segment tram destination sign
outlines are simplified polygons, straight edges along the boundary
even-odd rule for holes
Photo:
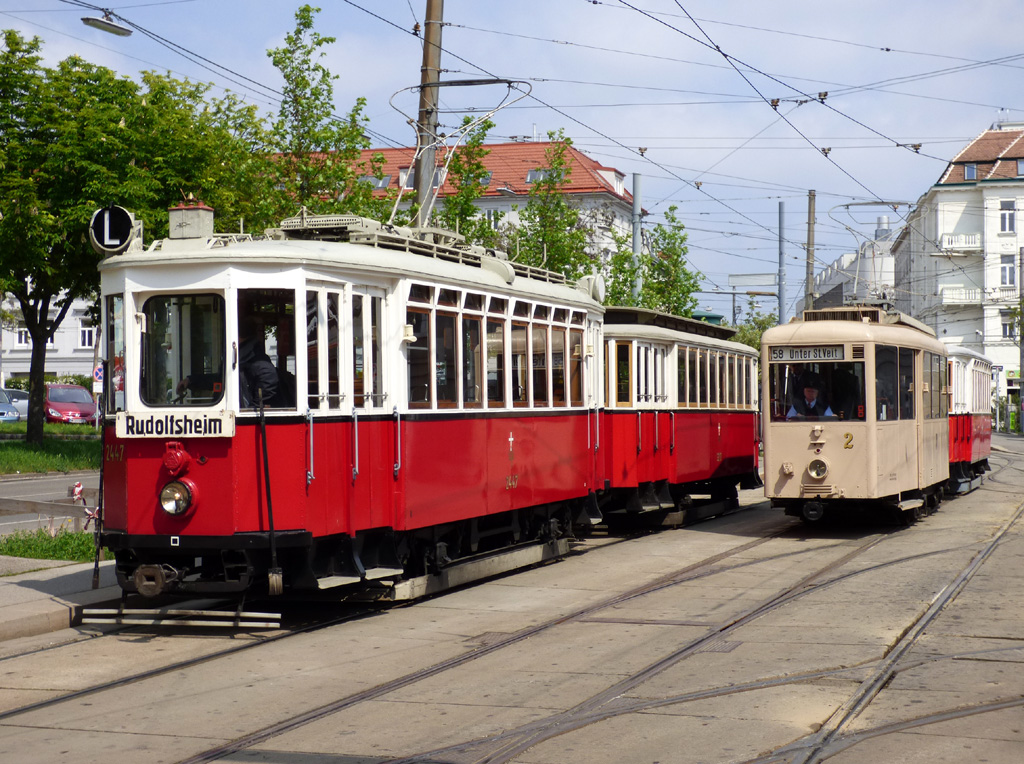
[[[845,349],[843,345],[833,346],[778,346],[770,348],[770,362],[789,362],[794,363],[828,361],[840,361],[845,359]]]
[[[118,438],[144,437],[233,437],[235,433],[235,421],[234,412],[201,413],[186,412],[159,414],[133,414],[121,411],[117,412],[115,428]]]

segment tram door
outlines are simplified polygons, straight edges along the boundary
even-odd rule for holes
[[[312,507],[328,507],[324,522],[328,532],[348,532],[352,526],[378,527],[390,524],[390,488],[394,459],[394,418],[386,411],[385,372],[382,355],[384,290],[336,285],[307,285],[307,301],[308,427],[310,431],[310,472],[308,493]]]
[[[394,418],[387,407],[387,394],[383,376],[385,371],[382,356],[384,291],[362,287],[353,287],[348,318],[351,340],[351,379],[354,457],[353,474],[353,500],[369,527],[381,527],[392,523],[390,501],[395,455]]]

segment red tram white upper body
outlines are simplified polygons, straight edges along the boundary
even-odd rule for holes
[[[464,246],[455,235],[430,229],[398,231],[350,216],[299,217],[285,222],[275,236],[265,240],[213,235],[212,210],[194,206],[172,211],[172,238],[106,258],[101,264],[106,367],[102,543],[116,551],[118,581],[127,592],[238,592],[261,587],[269,570],[269,588],[321,588],[430,574],[459,559],[526,541],[554,539],[619,507],[651,484],[712,483],[720,493],[757,468],[752,359],[734,344],[708,340],[716,364],[703,371],[709,389],[732,385],[707,404],[692,403],[693,417],[670,412],[677,393],[650,393],[641,406],[660,409],[649,426],[659,434],[628,442],[626,460],[614,453],[625,436],[604,415],[605,372],[597,351],[605,341],[600,279],[588,276],[573,286],[556,274],[511,263],[498,253]],[[663,365],[643,381],[682,379],[674,363],[686,335],[662,329],[632,340],[624,325],[613,342],[629,342],[633,359],[658,345]],[[733,439],[731,418],[744,411],[743,437]],[[676,454],[649,463],[646,450]],[[694,435],[694,428],[721,433],[720,440]],[[627,510],[643,514],[643,501]],[[639,461],[633,474],[622,465]]]
[[[971,490],[980,483],[981,475],[989,469],[988,458],[991,452],[992,418],[992,362],[984,356],[968,349],[954,347],[949,350],[949,428],[950,488],[952,492],[961,493]]]

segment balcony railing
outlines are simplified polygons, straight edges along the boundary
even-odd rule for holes
[[[964,251],[982,250],[982,233],[974,233],[942,234],[941,241],[942,250]]]
[[[981,303],[982,294],[982,290],[978,288],[948,287],[941,287],[939,293],[940,300],[942,305],[977,305]]]
[[[1002,286],[989,289],[987,295],[981,288],[969,288],[950,286],[941,286],[939,290],[939,297],[942,305],[948,306],[967,305],[978,305],[983,302],[1018,302],[1018,288],[1009,286]]]

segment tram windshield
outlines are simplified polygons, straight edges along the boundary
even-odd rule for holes
[[[770,363],[769,368],[770,417],[772,421],[804,421],[810,419],[833,419],[863,421],[865,417],[865,368],[863,362],[797,363]]]
[[[142,329],[142,362],[140,372],[140,393],[142,401],[149,406],[208,406],[218,404],[224,396],[225,332],[224,300],[220,295],[200,294],[196,295],[161,295],[148,299],[143,306],[144,323]]]

